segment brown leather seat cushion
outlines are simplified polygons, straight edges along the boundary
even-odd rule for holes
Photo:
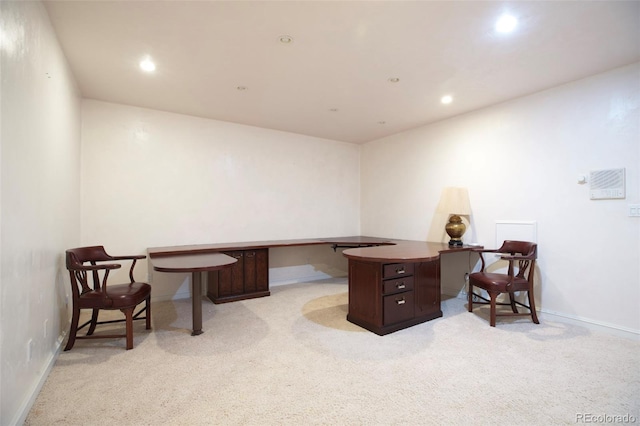
[[[504,274],[492,273],[484,273],[480,272],[478,273],[474,273],[469,276],[470,282],[475,286],[488,290],[503,292],[507,292],[507,285],[509,282],[509,276]],[[527,279],[515,277],[511,290],[512,291],[517,291],[526,290],[528,287]]]
[[[135,282],[130,284],[110,285],[107,286],[107,293],[108,297],[112,302],[109,309],[119,309],[134,306],[141,300],[149,296],[151,289],[151,285],[144,283]],[[80,296],[80,303],[82,308],[104,308],[104,295],[102,291],[90,291]]]

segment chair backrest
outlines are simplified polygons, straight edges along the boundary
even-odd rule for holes
[[[499,253],[507,253],[513,255],[521,255],[524,259],[518,259],[518,272],[516,277],[526,279],[529,283],[533,284],[533,279],[535,268],[535,264],[537,256],[537,244],[535,243],[523,241],[505,240],[502,245],[497,251]],[[514,275],[514,262],[510,260],[508,274],[512,276]]]
[[[92,264],[96,264],[94,262],[111,260],[113,258],[107,254],[103,246],[91,246],[89,247],[83,247],[66,250],[66,267],[70,270],[74,269],[74,267],[79,266],[86,262],[90,262]]]
[[[111,256],[107,254],[103,246],[90,246],[71,249],[66,250],[66,267],[69,271],[74,300],[82,294],[95,290],[99,290],[102,286],[97,270],[92,271],[93,279],[93,288],[90,287],[87,275],[87,271],[78,269],[86,262],[96,266],[96,262],[112,260]],[[106,281],[109,271],[106,269],[103,281]]]
[[[518,254],[535,259],[537,258],[537,244],[535,243],[523,241],[505,240],[502,245],[496,252],[503,253]]]

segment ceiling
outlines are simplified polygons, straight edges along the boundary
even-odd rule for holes
[[[46,1],[46,7],[83,97],[232,122],[353,143],[362,143],[545,89],[640,60],[640,2],[608,1],[412,1],[92,1]],[[504,35],[494,30],[495,21],[505,11],[519,19],[514,32]],[[148,54],[157,65],[153,73],[143,73],[137,64]],[[454,101],[446,106],[439,99],[449,93]],[[284,34],[293,38],[289,44],[279,41]]]

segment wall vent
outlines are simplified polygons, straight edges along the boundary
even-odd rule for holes
[[[595,171],[590,171],[590,197],[592,200],[611,199],[625,199],[625,168],[620,169],[615,169]]]

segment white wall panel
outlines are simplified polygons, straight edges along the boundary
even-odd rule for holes
[[[85,99],[83,103],[82,138],[82,244],[103,244],[110,252],[145,253],[148,247],[172,245],[354,235],[359,233],[359,146],[277,131]],[[154,299],[178,292],[178,279],[163,277],[154,286]],[[146,267],[142,261],[139,279],[145,279]]]
[[[463,238],[467,242],[477,242],[491,248],[495,243],[495,222],[504,219],[536,221],[541,285],[541,307],[548,312],[640,333],[640,319],[637,308],[640,297],[640,276],[637,265],[640,261],[639,219],[628,216],[628,205],[640,201],[640,65],[636,64],[372,142],[363,146],[361,162],[362,198],[361,229],[366,234],[444,242],[446,234],[442,231],[446,218],[434,212],[444,186],[468,187],[472,209],[471,226]],[[627,168],[627,199],[590,201],[588,185],[579,185],[576,178],[591,171],[611,168]]]
[[[80,175],[80,107],[79,94],[50,24],[47,13],[40,2],[4,2],[0,3],[0,27],[2,31],[1,58],[1,196],[0,233],[1,237],[0,324],[0,384],[0,425],[21,424],[55,359],[63,333],[67,333],[68,315],[65,299],[70,290],[64,262],[64,250],[79,243]]]

